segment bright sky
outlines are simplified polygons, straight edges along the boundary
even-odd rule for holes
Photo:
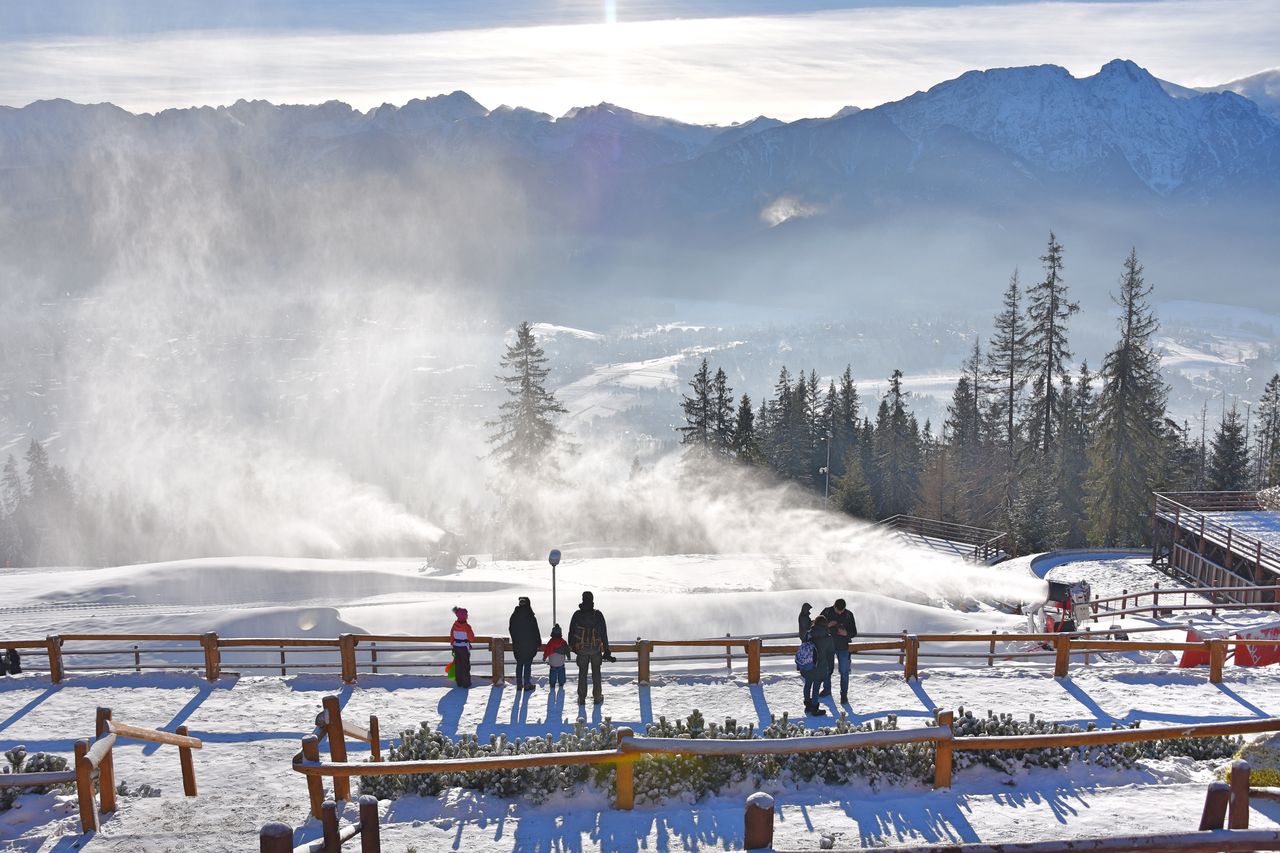
[[[37,99],[61,97],[83,102],[110,101],[136,111],[259,98],[294,104],[340,99],[362,109],[462,89],[490,108],[505,103],[561,114],[571,107],[608,101],[641,111],[694,121],[726,123],[765,114],[784,119],[828,115],[847,104],[867,107],[897,99],[974,68],[1054,63],[1084,77],[1116,57],[1132,59],[1163,79],[1190,86],[1221,84],[1280,64],[1280,0],[1147,0],[1143,2],[959,2],[955,0],[585,0],[275,0],[4,0],[0,5],[0,104],[20,106]]]

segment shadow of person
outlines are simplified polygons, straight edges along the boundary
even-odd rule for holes
[[[452,738],[457,738],[460,720],[466,705],[468,690],[456,687],[444,693],[437,706],[437,712],[440,721],[437,729],[440,733]]]
[[[770,725],[773,721],[773,715],[764,693],[763,688],[760,684],[754,684],[749,686],[751,696],[754,709],[758,719],[758,728],[763,729]]]

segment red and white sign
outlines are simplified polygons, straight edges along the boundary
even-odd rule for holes
[[[1237,666],[1262,666],[1280,663],[1280,644],[1274,645],[1251,645],[1246,642],[1251,639],[1257,639],[1280,640],[1280,624],[1243,631],[1237,634],[1236,639],[1240,641],[1235,647],[1235,662]]]

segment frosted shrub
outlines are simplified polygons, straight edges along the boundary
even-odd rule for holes
[[[634,788],[638,803],[691,802],[741,786],[866,783],[871,785],[929,783],[934,775],[934,747],[930,742],[790,755],[720,756],[647,755],[634,762]],[[557,792],[572,792],[593,786],[613,796],[614,766],[610,764],[363,778],[360,792],[388,800],[409,793],[430,797],[450,788],[464,788],[540,802]],[[1200,760],[1228,758],[1238,748],[1241,738],[1213,737],[1197,739],[1033,750],[957,751],[954,758],[956,772],[981,764],[1011,775],[1026,767],[1065,767],[1074,761],[1100,767],[1129,767],[1139,760],[1181,755]],[[470,735],[455,741],[421,723],[419,729],[403,732],[400,744],[388,750],[388,760],[396,761],[613,750],[618,734],[609,719],[593,728],[580,722],[557,739],[550,736],[509,741],[496,735],[483,742]],[[663,717],[645,727],[645,737],[731,740],[778,739],[899,729],[896,715],[866,724],[854,724],[842,715],[832,726],[812,731],[782,715],[760,730],[728,718],[721,723],[709,722],[696,710],[686,719],[672,722]],[[1034,715],[1024,722],[1006,714],[978,717],[961,707],[953,724],[957,737],[1026,735],[1077,732],[1081,728],[1036,720]]]
[[[60,772],[68,769],[68,761],[63,757],[46,753],[28,754],[24,746],[18,746],[3,753],[8,765],[0,769],[1,774],[20,773]],[[9,810],[18,796],[25,794],[44,794],[68,786],[58,785],[50,786],[34,786],[23,788],[0,788],[0,812]]]
[[[1276,485],[1260,490],[1257,494],[1258,501],[1263,509],[1271,511],[1280,511],[1280,485]]]

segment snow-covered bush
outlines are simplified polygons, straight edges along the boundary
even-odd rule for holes
[[[931,742],[856,749],[780,755],[728,756],[646,755],[634,762],[634,791],[639,803],[693,802],[738,786],[864,783],[872,785],[926,783],[933,779],[935,750]],[[570,792],[593,785],[612,795],[615,772],[613,764],[537,767],[512,770],[370,777],[362,778],[361,793],[391,800],[407,792],[431,797],[448,788],[469,788],[508,797],[522,796],[539,803],[557,791]],[[1197,759],[1218,759],[1230,756],[1242,742],[1239,738],[1213,737],[1196,739],[1033,750],[956,751],[954,758],[956,771],[981,764],[1011,774],[1024,767],[1063,767],[1075,761],[1101,767],[1129,767],[1141,759],[1181,755]],[[557,740],[550,736],[509,741],[495,735],[485,743],[470,735],[456,741],[426,726],[404,732],[400,744],[389,749],[387,759],[395,761],[609,750],[617,744],[617,731],[608,719],[591,729],[581,722]],[[756,738],[777,739],[899,729],[896,715],[867,724],[854,724],[842,715],[831,726],[814,731],[790,720],[785,713],[760,731],[731,719],[709,724],[696,709],[686,720],[669,721],[664,717],[645,727],[645,737],[744,740]],[[990,713],[984,718],[960,708],[953,725],[957,737],[1045,734],[1082,731],[1077,727]]]
[[[1250,785],[1269,787],[1280,787],[1280,732],[1259,739],[1239,749],[1234,757],[1246,760],[1250,766]],[[1229,766],[1225,772],[1229,774]]]
[[[1260,490],[1257,494],[1258,501],[1263,509],[1273,511],[1280,511],[1280,485],[1276,485]]]
[[[68,761],[63,757],[46,753],[28,754],[24,746],[17,746],[3,753],[8,765],[0,769],[0,774],[21,773],[60,772],[68,769]],[[53,785],[51,786],[34,786],[22,788],[0,788],[0,812],[10,810],[16,798],[24,794],[43,794],[67,786]]]

